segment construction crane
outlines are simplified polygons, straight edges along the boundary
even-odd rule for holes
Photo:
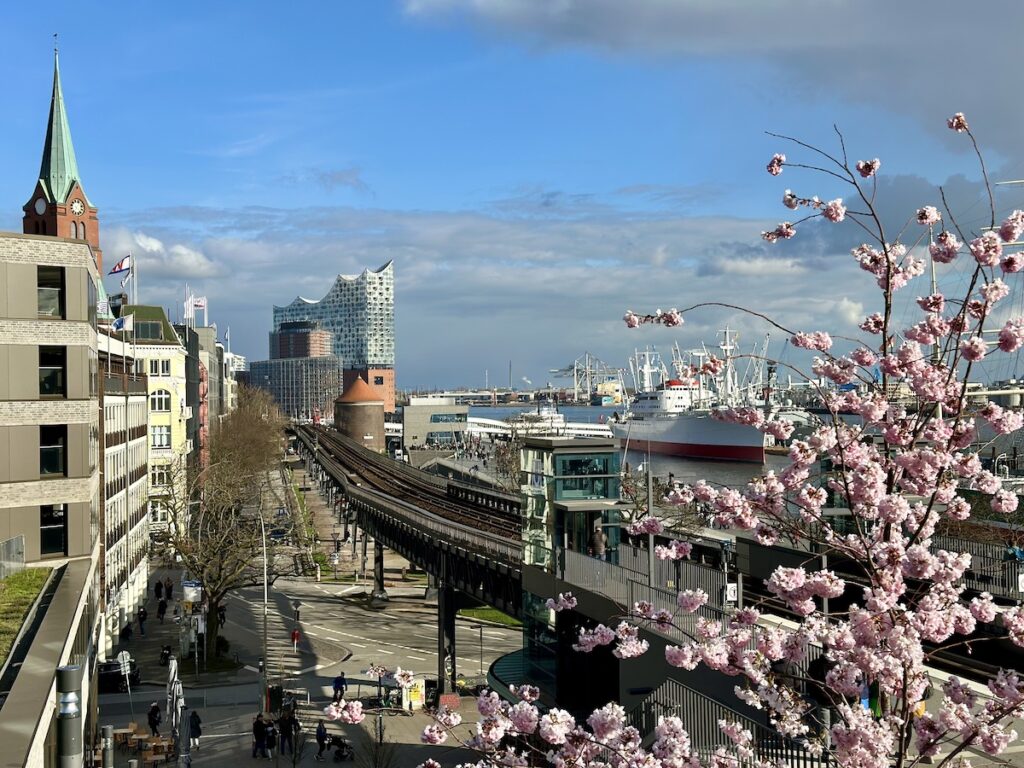
[[[597,384],[605,381],[618,379],[620,372],[589,352],[585,352],[569,365],[559,369],[550,369],[549,372],[554,378],[573,379],[573,400],[579,402],[581,389],[586,393],[586,400],[589,402]]]

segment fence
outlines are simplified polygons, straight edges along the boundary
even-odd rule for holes
[[[678,643],[690,640],[695,630],[698,617],[726,622],[727,617],[722,609],[714,605],[705,605],[694,614],[685,613],[679,610],[677,602],[677,590],[648,584],[647,575],[570,550],[562,553],[564,558],[564,580],[572,584],[603,595],[623,606],[628,613],[636,602],[648,602],[655,611],[664,609],[675,616],[672,626],[660,626],[654,623],[644,623],[645,628]]]
[[[667,680],[643,702],[629,714],[630,723],[644,735],[652,734],[660,717],[679,716],[691,740],[692,750],[707,760],[719,746],[728,750],[732,742],[721,731],[718,725],[720,720],[738,723],[753,734],[753,747],[759,759],[791,768],[826,768],[832,764],[828,756],[816,757],[803,748],[800,744],[751,718],[675,680]]]
[[[683,590],[688,589],[703,589],[709,596],[709,603],[723,608],[727,576],[723,570],[687,560],[662,560],[654,558],[654,577],[650,580],[652,585],[665,589]],[[626,544],[621,544],[618,548],[619,562],[624,567],[639,574],[638,581],[646,581],[650,566],[649,551]]]
[[[0,579],[4,579],[25,569],[25,542],[24,535],[19,535],[0,542]]]

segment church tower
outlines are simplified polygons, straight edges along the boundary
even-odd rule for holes
[[[48,123],[39,176],[33,195],[24,207],[23,230],[25,234],[38,234],[85,240],[92,248],[102,274],[102,255],[99,245],[99,223],[96,209],[89,201],[81,184],[60,82],[58,57],[55,49],[53,87]]]

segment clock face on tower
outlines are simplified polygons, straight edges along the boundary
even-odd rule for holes
[[[40,197],[35,201],[34,208],[37,215],[41,215],[45,213],[47,207],[44,198]]]
[[[77,199],[71,203],[70,207],[73,214],[77,216],[81,216],[84,212],[85,208],[81,200]]]

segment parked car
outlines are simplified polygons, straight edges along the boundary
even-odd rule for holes
[[[111,693],[124,692],[128,691],[128,685],[122,672],[119,662],[115,660],[109,660],[98,664],[97,676],[99,693]],[[130,663],[129,679],[133,688],[139,685],[141,681],[141,672],[136,662],[133,658]]]

